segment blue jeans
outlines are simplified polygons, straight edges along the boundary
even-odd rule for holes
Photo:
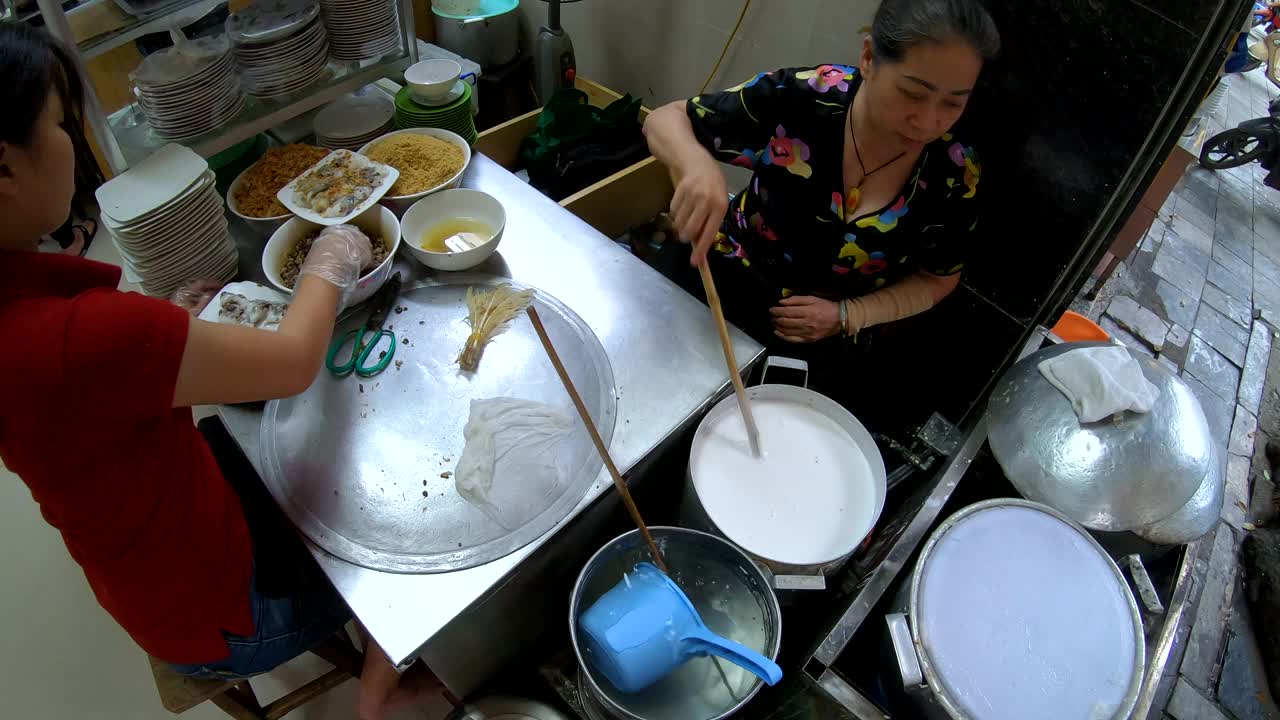
[[[193,665],[172,665],[175,671],[190,678],[243,679],[269,671],[301,654],[338,631],[351,617],[351,611],[330,584],[322,578],[289,595],[278,597],[269,597],[259,592],[256,571],[251,588],[251,602],[255,633],[251,636],[241,636],[223,632],[230,651],[229,656],[216,662]]]

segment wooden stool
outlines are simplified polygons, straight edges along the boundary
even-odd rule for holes
[[[168,663],[149,656],[150,665],[163,707],[173,713],[180,714],[208,700],[237,720],[275,720],[318,697],[352,677],[359,677],[362,665],[362,656],[354,647],[343,629],[308,651],[334,665],[334,669],[263,707],[258,701],[247,680],[195,679],[178,674]]]

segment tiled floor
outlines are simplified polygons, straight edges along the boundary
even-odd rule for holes
[[[17,477],[0,465],[0,579],[0,606],[6,649],[0,656],[0,717],[59,720],[165,720],[174,717],[160,706],[145,655],[96,602],[80,569],[69,556],[59,534],[44,521],[28,490]],[[328,665],[307,655],[251,682],[257,695],[265,703],[323,673]],[[348,720],[353,717],[357,683],[350,681],[289,716],[290,720]],[[399,714],[394,720],[441,720],[449,710],[442,700],[434,706]],[[119,258],[108,238],[102,234],[90,247],[89,258],[119,264]],[[207,702],[183,715],[184,720],[224,720],[227,716]],[[74,443],[76,433],[91,432],[93,428],[67,428],[67,443]]]
[[[1199,544],[1209,567],[1179,669],[1181,676],[1166,712],[1176,720],[1226,716],[1217,705],[1219,687],[1227,687],[1221,664],[1236,583],[1239,543],[1250,527],[1253,497],[1270,497],[1271,479],[1262,467],[1253,466],[1259,414],[1271,345],[1280,321],[1280,192],[1263,184],[1264,170],[1256,164],[1214,173],[1191,164],[1141,244],[1090,303],[1079,301],[1072,307],[1094,318],[1123,342],[1158,358],[1180,373],[1200,401],[1213,435],[1224,452],[1227,486],[1221,524]],[[1278,93],[1259,72],[1227,77],[1227,98],[1206,121],[1210,133],[1266,114],[1268,101]],[[1152,312],[1162,323],[1142,322],[1140,312]],[[1252,711],[1263,712],[1255,702]]]

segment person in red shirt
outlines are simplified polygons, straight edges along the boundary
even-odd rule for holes
[[[306,389],[318,373],[339,310],[371,253],[368,239],[350,226],[322,232],[305,261],[291,304],[277,332],[201,321],[168,301],[117,291],[120,269],[76,257],[35,251],[40,238],[67,218],[74,190],[75,156],[67,128],[82,127],[82,87],[71,53],[43,32],[21,24],[0,23],[0,272],[0,335],[10,339],[0,361],[5,402],[0,407],[0,460],[26,483],[46,520],[59,530],[99,601],[144,650],[192,676],[244,677],[267,671],[341,629],[351,613],[281,518],[252,471],[224,435],[209,433],[214,443],[232,447],[216,456],[192,420],[192,405],[235,403],[290,396]],[[356,714],[364,720],[380,719],[390,708],[418,699],[429,685],[408,688],[376,643],[367,645]],[[88,428],[70,449],[59,438],[58,427]]]

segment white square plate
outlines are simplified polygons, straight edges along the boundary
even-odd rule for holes
[[[163,147],[134,167],[100,186],[96,192],[96,197],[103,212],[120,224],[127,224],[169,203],[186,190],[208,170],[207,160],[185,146],[171,143]]]

